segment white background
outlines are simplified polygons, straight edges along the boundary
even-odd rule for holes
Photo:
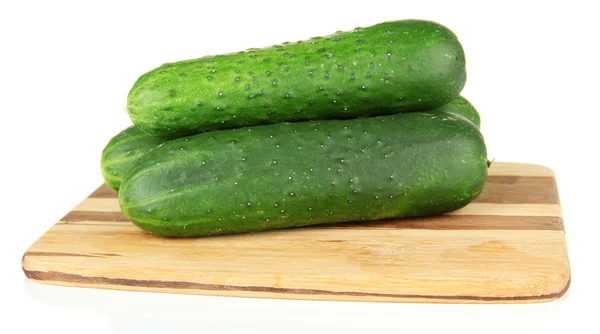
[[[101,1],[53,1],[2,1],[0,7],[0,95],[1,241],[0,304],[9,308],[1,313],[0,332],[99,333],[203,332],[323,332],[398,329],[444,329],[444,332],[527,333],[563,333],[583,324],[599,329],[596,319],[598,248],[598,148],[599,44],[598,12],[592,8],[593,1],[504,1],[500,2],[430,1],[294,1],[278,3],[214,1],[205,3]],[[124,110],[127,92],[139,75],[166,62],[271,45],[404,18],[430,19],[446,25],[458,35],[466,52],[468,81],[463,93],[479,110],[490,157],[500,161],[530,162],[548,166],[556,171],[565,220],[573,280],[568,294],[556,302],[530,305],[452,305],[309,302],[200,297],[52,287],[28,282],[22,273],[20,263],[23,252],[54,223],[102,182],[99,166],[100,152],[110,137],[131,123]]]

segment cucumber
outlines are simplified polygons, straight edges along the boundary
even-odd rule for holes
[[[462,46],[453,32],[438,23],[421,20],[401,20],[387,22],[307,40],[228,54],[206,56],[201,58],[165,64],[140,76],[129,92],[127,99],[127,109],[132,122],[139,128],[150,135],[174,138],[208,131],[277,123],[332,119],[345,119],[430,109],[443,105],[459,95],[466,81],[465,55]]]
[[[125,174],[136,165],[136,161],[139,157],[153,148],[169,140],[148,135],[134,126],[130,126],[112,138],[106,146],[103,151],[101,163],[102,173],[106,184],[117,193]],[[464,97],[460,96],[443,106],[429,111],[432,112],[447,112],[462,116],[473,122],[479,127],[479,113]]]
[[[462,116],[473,123],[479,128],[481,126],[480,121],[480,115],[471,103],[467,99],[462,96],[459,96],[448,103],[439,107],[429,110],[431,112],[447,112]]]
[[[132,168],[135,164],[136,160],[151,149],[165,142],[165,139],[150,136],[145,133],[134,126],[130,126],[111,138],[103,150],[101,156],[101,170],[104,181],[107,186],[114,191],[118,193],[123,178]]]
[[[478,196],[487,176],[487,156],[485,142],[477,127],[465,118],[448,113],[414,112],[346,120],[331,120],[276,124],[209,132],[169,141],[142,156],[122,184],[119,194],[120,207],[124,215],[142,230],[159,236],[192,237],[251,232],[310,225],[356,221],[368,221],[396,217],[435,215],[461,208]]]

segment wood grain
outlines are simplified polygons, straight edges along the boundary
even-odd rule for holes
[[[490,169],[490,174],[484,190],[478,199],[463,209],[442,216],[325,225],[272,231],[260,233],[189,239],[161,238],[144,233],[132,224],[120,213],[115,193],[103,185],[60,220],[25,252],[22,262],[25,275],[32,280],[59,285],[160,292],[249,297],[362,301],[466,303],[524,303],[550,301],[563,295],[571,282],[562,213],[553,172],[543,166],[495,162]]]

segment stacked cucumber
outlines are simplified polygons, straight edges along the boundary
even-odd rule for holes
[[[435,215],[463,208],[480,194],[487,175],[487,156],[485,142],[479,130],[479,115],[473,106],[460,94],[466,82],[465,56],[457,37],[445,27],[434,22],[418,20],[400,20],[282,45],[166,64],[142,75],[130,90],[127,107],[133,125],[111,139],[102,153],[102,171],[107,185],[117,192],[122,213],[141,229],[160,236],[189,237],[252,232],[318,224]]]

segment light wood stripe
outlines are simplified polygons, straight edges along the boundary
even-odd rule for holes
[[[106,253],[101,253],[83,254],[79,253],[59,252],[43,252],[31,251],[27,251],[24,255],[24,257],[30,256],[59,257],[90,257],[95,258],[112,257],[117,256],[117,257],[121,256],[120,254]]]
[[[103,257],[98,255],[84,254],[74,253],[60,252],[43,252],[27,251],[24,256],[57,256],[78,257]]]
[[[73,210],[74,211],[102,212],[120,212],[120,209],[118,200],[115,196],[114,198],[89,198],[77,205]]]
[[[115,227],[120,226],[133,226],[131,222],[128,221],[124,222],[114,222],[98,221],[91,220],[87,221],[81,221],[63,222],[59,222],[54,225],[60,226],[73,225],[75,225],[84,226],[82,225],[91,226],[99,226],[106,227],[111,226]]]

